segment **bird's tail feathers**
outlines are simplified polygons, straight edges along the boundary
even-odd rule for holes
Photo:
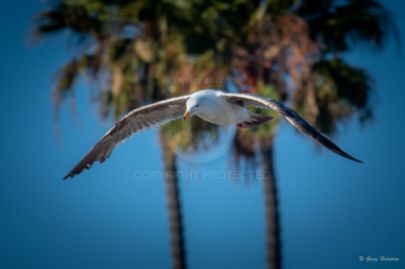
[[[237,127],[242,128],[253,128],[261,125],[269,121],[274,118],[272,116],[259,114],[251,112],[250,114],[251,114],[248,120],[241,122],[237,124]]]

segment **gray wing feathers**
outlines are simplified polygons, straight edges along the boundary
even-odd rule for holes
[[[254,106],[273,110],[279,113],[293,126],[300,131],[310,136],[316,141],[325,147],[334,152],[348,159],[358,162],[362,162],[345,152],[341,149],[333,142],[314,127],[306,121],[296,112],[279,102],[270,98],[265,98],[250,94],[242,94],[224,93],[224,96],[231,102],[236,102]]]
[[[173,98],[135,109],[130,112],[113,126],[102,138],[68,174],[63,178],[65,179],[72,177],[84,170],[90,168],[93,163],[97,161],[101,163],[105,161],[108,158],[115,147],[133,134],[149,127],[167,122],[181,117],[185,109],[185,104],[189,96],[187,95]]]

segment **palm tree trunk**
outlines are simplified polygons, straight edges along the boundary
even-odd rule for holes
[[[265,211],[266,232],[267,252],[267,268],[277,269],[281,269],[281,254],[280,231],[277,193],[276,178],[274,167],[273,144],[266,141],[266,143],[261,145],[260,150],[260,155],[263,172],[263,185],[264,189]]]
[[[164,164],[164,169],[166,192],[167,198],[168,212],[170,231],[172,262],[174,269],[182,269],[186,268],[184,243],[182,219],[180,196],[179,192],[177,170],[175,153],[168,144],[166,138],[164,137],[162,129],[160,131],[160,139],[161,145]]]

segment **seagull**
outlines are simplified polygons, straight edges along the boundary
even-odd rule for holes
[[[356,162],[362,163],[362,161],[358,160],[341,149],[333,142],[305,120],[297,113],[280,102],[270,98],[246,93],[231,93],[209,89],[205,89],[190,94],[168,99],[134,109],[127,114],[112,127],[101,139],[69,173],[63,179],[71,178],[80,173],[85,169],[89,169],[93,163],[98,162],[102,163],[109,157],[116,146],[135,133],[150,127],[163,124],[181,118],[185,119],[194,115],[208,122],[221,126],[235,125],[240,128],[252,128],[264,124],[273,118],[271,116],[255,113],[247,109],[248,106],[275,111],[285,118],[291,125],[300,131],[309,136],[317,142],[330,150],[346,158]]]

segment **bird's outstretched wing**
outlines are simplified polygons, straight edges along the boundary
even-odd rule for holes
[[[333,142],[314,127],[306,121],[296,112],[279,102],[270,98],[261,97],[256,95],[250,94],[227,93],[223,93],[223,96],[230,102],[238,104],[249,105],[266,109],[270,109],[275,111],[282,115],[290,124],[300,131],[310,136],[316,141],[325,147],[334,152],[348,159],[358,162],[362,162],[345,152],[341,149]]]
[[[67,179],[80,173],[85,169],[90,168],[93,163],[97,161],[101,163],[105,161],[110,155],[114,148],[121,142],[133,134],[146,128],[180,118],[185,110],[185,105],[189,95],[176,97],[141,107],[133,110],[126,115],[114,125],[90,151],[86,155],[63,179]]]

